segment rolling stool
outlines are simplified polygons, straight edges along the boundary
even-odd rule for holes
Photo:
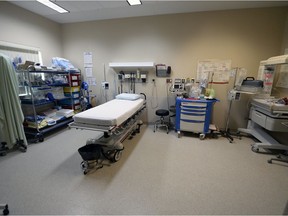
[[[166,127],[167,135],[169,132],[169,128],[170,120],[169,111],[164,109],[158,109],[160,110],[156,110],[155,114],[158,116],[160,116],[160,119],[155,122],[154,127],[154,133],[158,127]],[[165,117],[168,116],[169,116],[169,122],[165,122],[164,120],[164,116]]]
[[[3,209],[3,215],[8,215],[9,213],[8,204],[0,204],[0,209]]]

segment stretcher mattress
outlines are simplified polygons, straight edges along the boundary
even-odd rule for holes
[[[74,120],[75,123],[91,125],[104,126],[119,126],[134,114],[142,107],[144,103],[144,99],[140,98],[136,100],[128,100],[114,99],[103,104],[85,111],[77,114],[73,116]]]

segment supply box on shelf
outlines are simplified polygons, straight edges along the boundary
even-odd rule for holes
[[[76,86],[72,87],[64,87],[64,93],[79,92],[80,92],[80,86]]]
[[[75,104],[71,105],[62,105],[62,108],[68,109],[72,109],[76,111],[80,111],[81,109],[81,105],[79,104]]]
[[[75,98],[71,99],[72,98],[66,98],[68,99],[64,99],[58,102],[59,105],[72,105],[73,103],[73,105],[77,104],[81,103],[80,102],[79,98]]]
[[[79,98],[80,98],[80,92],[64,92],[64,94],[66,97]]]
[[[73,87],[78,86],[80,86],[80,79],[81,81],[80,72],[79,74],[77,73],[73,73],[69,74],[68,78],[67,76],[69,83],[69,85]]]

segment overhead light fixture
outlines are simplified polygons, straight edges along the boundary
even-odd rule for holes
[[[36,0],[39,2],[52,9],[55,10],[60,13],[69,13],[69,11],[59,6],[53,2],[52,2],[49,0]]]
[[[131,6],[137,5],[141,5],[142,4],[141,0],[127,0],[128,4]]]

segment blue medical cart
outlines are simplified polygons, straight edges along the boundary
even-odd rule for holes
[[[204,99],[202,100],[190,99],[186,99],[179,97],[176,100],[176,112],[175,129],[178,135],[179,139],[181,135],[181,131],[191,132],[200,134],[199,138],[204,139],[206,134],[209,133],[209,127],[211,120],[211,116],[212,112],[213,104],[219,100],[215,99],[208,100]]]

